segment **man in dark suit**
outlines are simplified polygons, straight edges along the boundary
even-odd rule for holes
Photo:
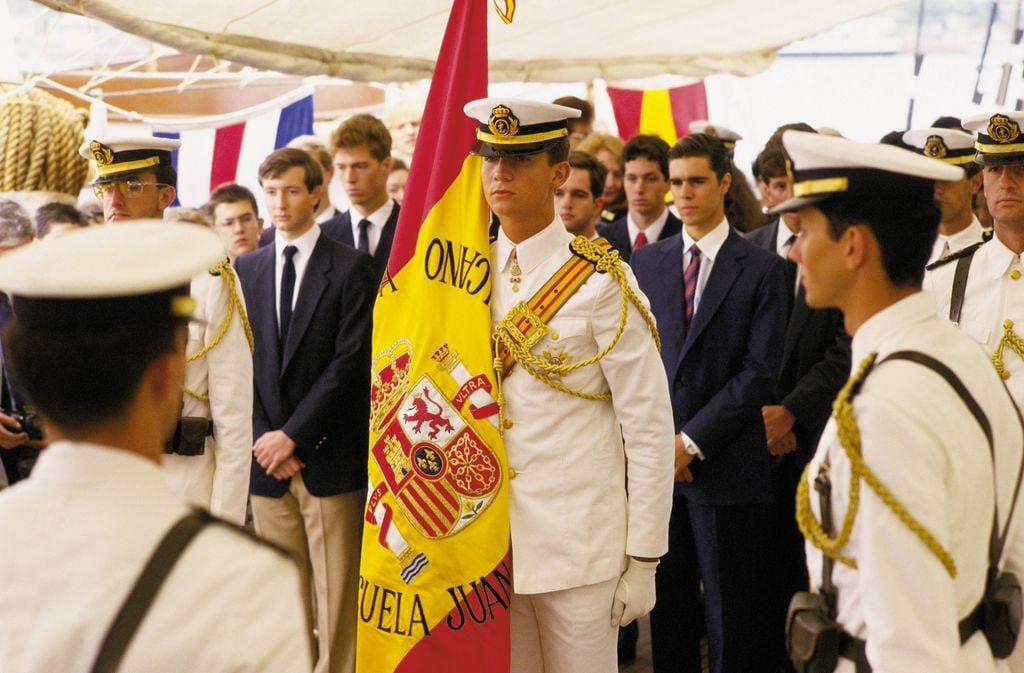
[[[321,225],[324,233],[336,240],[354,247],[371,255],[378,279],[384,277],[400,208],[387,192],[387,178],[391,169],[391,151],[392,141],[389,131],[379,119],[367,114],[361,114],[346,120],[332,133],[331,144],[335,170],[351,204],[350,208]]]
[[[624,186],[628,207],[626,215],[610,223],[599,225],[598,230],[619,252],[624,261],[629,262],[632,252],[652,242],[668,238],[680,232],[682,222],[667,209],[666,198],[669,189],[668,178],[668,144],[656,135],[638,135],[629,140],[623,148],[622,158],[624,174]]]
[[[334,170],[346,192],[351,205],[349,209],[337,213],[329,219],[318,222],[322,232],[332,239],[356,248],[371,255],[377,279],[383,278],[386,269],[400,208],[387,192],[387,178],[391,169],[392,138],[386,126],[377,118],[367,114],[361,114],[346,120],[332,133],[331,144]],[[261,233],[260,246],[268,245],[275,237],[275,230],[271,228]],[[323,195],[326,199],[326,182]]]
[[[356,603],[363,509],[367,476],[370,341],[371,321],[376,282],[369,256],[328,238],[314,225],[313,212],[322,188],[322,173],[316,162],[300,149],[281,149],[268,156],[258,170],[267,208],[278,234],[274,243],[239,258],[237,264],[255,339],[254,363],[253,454],[251,477],[252,506],[257,533],[289,550],[298,559],[305,574],[303,586],[314,588],[319,647],[316,673],[348,672],[354,669]],[[313,614],[313,600],[307,595],[307,609]]]
[[[762,563],[771,499],[770,467],[761,408],[774,400],[787,303],[784,264],[779,257],[755,246],[731,229],[723,213],[732,178],[727,151],[721,140],[700,133],[683,139],[671,149],[669,173],[674,200],[685,226],[681,233],[638,250],[631,261],[640,286],[649,298],[662,338],[661,356],[669,380],[676,432],[676,491],[671,519],[669,548],[657,577],[658,600],[651,618],[654,671],[700,671],[698,573],[704,589],[704,606],[712,673],[753,673],[773,670],[765,653],[767,624],[763,607],[768,579]]]
[[[787,286],[791,300],[786,315],[788,323],[782,351],[782,361],[775,403],[762,408],[769,451],[772,455],[772,479],[774,506],[768,552],[765,556],[771,578],[772,620],[771,644],[781,671],[792,671],[792,665],[785,650],[784,633],[788,604],[793,595],[809,586],[803,538],[796,523],[795,503],[796,489],[804,467],[814,453],[818,440],[831,412],[831,403],[846,380],[850,367],[850,339],[843,328],[842,313],[834,309],[812,309],[807,306],[804,289],[797,276],[797,265],[787,259],[799,231],[799,216],[796,211],[785,213],[747,235],[748,240],[786,259]],[[782,147],[769,145],[759,156],[757,162],[762,182],[769,186],[764,192],[767,207],[771,208],[792,197],[792,181],[787,174]]]

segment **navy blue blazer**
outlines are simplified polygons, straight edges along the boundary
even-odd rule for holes
[[[688,334],[683,337],[683,242],[681,234],[646,245],[635,253],[631,264],[640,286],[649,299],[662,340],[661,355],[669,381],[676,431],[685,431],[705,455],[705,460],[695,460],[689,465],[695,481],[677,485],[687,497],[706,504],[738,504],[771,501],[770,463],[760,407],[773,402],[785,328],[786,287],[784,261],[777,255],[764,251],[731,230],[717,255]]]
[[[297,443],[296,456],[306,465],[301,474],[311,495],[323,497],[366,488],[367,468],[372,309],[378,284],[368,255],[321,235],[313,250],[300,285],[290,328],[284,345],[279,341],[275,285],[275,246],[269,245],[237,258],[237,268],[255,340],[253,438],[279,428]],[[271,478],[253,457],[251,472],[251,493],[278,498],[286,492],[290,481]]]
[[[819,438],[831,414],[832,402],[849,376],[851,339],[844,329],[842,313],[835,309],[813,309],[807,305],[802,284],[797,290],[791,304],[783,347],[777,391],[777,400],[795,416],[794,432],[797,437],[801,464],[806,463],[814,453]],[[747,234],[748,240],[769,251],[776,252],[779,219],[773,221]],[[795,277],[795,264],[787,261],[787,269],[793,269],[786,286],[792,288]]]
[[[624,215],[611,223],[599,222],[597,226],[598,233],[607,239],[620,254],[620,258],[626,263],[630,261],[632,250],[632,243],[630,239],[626,216]],[[679,219],[669,211],[665,225],[660,233],[658,240],[665,240],[680,232],[682,225]]]

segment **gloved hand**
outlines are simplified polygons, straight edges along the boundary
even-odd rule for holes
[[[616,626],[624,626],[650,612],[655,604],[655,575],[658,561],[641,561],[631,557],[626,570],[620,577],[614,595],[611,614],[611,625]]]

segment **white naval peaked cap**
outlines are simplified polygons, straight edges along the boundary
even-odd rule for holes
[[[1024,126],[1024,112],[1008,111],[971,115],[962,121],[963,128],[975,135],[976,163],[983,165],[995,165],[1013,163],[1024,163],[1024,136],[1021,131]]]
[[[727,127],[715,124],[707,120],[695,120],[690,122],[688,126],[690,133],[695,134],[704,134],[719,138],[730,148],[734,147],[736,141],[743,139],[743,136],[737,132]]]
[[[922,155],[956,165],[972,163],[976,154],[973,135],[960,130],[943,128],[920,128],[907,131],[902,136],[903,142],[916,148]]]
[[[482,156],[522,156],[541,152],[556,144],[563,138],[568,136],[568,119],[581,117],[581,110],[556,104],[525,99],[490,97],[469,102],[464,107],[464,114],[480,122],[476,134],[477,142],[470,153]]]
[[[79,149],[79,154],[95,163],[97,174],[97,183],[112,175],[149,169],[162,164],[168,166],[172,166],[172,152],[181,147],[181,140],[144,136],[136,137],[116,137],[92,139],[86,141]]]
[[[892,145],[859,143],[848,139],[792,130],[783,132],[782,142],[789,159],[788,167],[792,176],[794,197],[771,209],[772,213],[791,211],[823,200],[840,193],[862,193],[866,195],[892,194],[898,199],[901,182],[898,177],[922,180],[958,181],[966,177],[963,169]]]
[[[188,286],[192,277],[213,267],[226,256],[219,238],[212,230],[197,225],[159,220],[136,220],[82,229],[60,237],[50,237],[0,256],[0,287],[10,295],[15,316],[27,325],[101,330],[113,324],[156,322],[189,318],[194,304],[188,296]]]

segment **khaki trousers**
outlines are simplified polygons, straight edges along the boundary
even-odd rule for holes
[[[326,497],[313,497],[305,487],[300,473],[291,478],[289,490],[280,498],[252,496],[251,501],[256,532],[262,537],[283,547],[293,554],[299,565],[303,587],[312,587],[312,592],[304,590],[303,595],[309,621],[317,625],[319,651],[312,654],[316,662],[313,673],[354,673],[355,656],[358,580],[365,492],[359,491]]]

